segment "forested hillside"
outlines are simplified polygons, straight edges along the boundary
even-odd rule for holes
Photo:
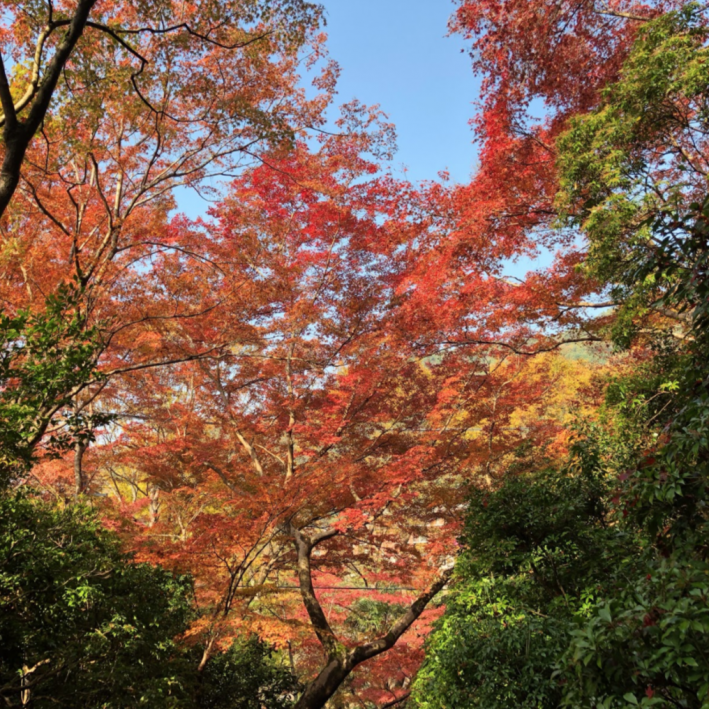
[[[336,103],[338,65],[328,57],[324,7],[301,0],[66,2],[2,2],[0,68],[0,694],[7,707],[321,709],[381,709],[709,707],[709,32],[706,3],[677,1],[455,0],[448,30],[464,38],[483,87],[472,122],[480,163],[466,185],[435,176],[418,185],[394,170],[395,128],[377,106]],[[552,264],[512,277],[509,266],[540,253],[552,253]],[[188,219],[181,201],[191,189],[211,205],[202,218]]]

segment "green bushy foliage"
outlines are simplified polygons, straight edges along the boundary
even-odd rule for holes
[[[254,636],[248,639],[236,642],[228,651],[216,656],[209,662],[200,678],[198,709],[286,709],[291,706],[300,689],[300,685],[291,670],[279,662],[272,648]]]
[[[96,359],[101,347],[97,329],[86,329],[83,319],[76,309],[77,293],[72,286],[62,286],[56,294],[47,298],[44,311],[40,313],[21,312],[13,316],[0,313],[0,485],[6,485],[11,481],[20,479],[32,461],[36,449],[55,417],[62,416],[65,426],[45,441],[50,453],[58,453],[69,447],[76,438],[91,438],[93,427],[105,423],[105,416],[91,420],[85,415],[75,415],[69,406],[73,396],[91,381],[99,378],[95,369]]]
[[[426,664],[417,681],[417,697],[422,707],[557,707],[564,691],[555,674],[557,662],[566,650],[579,618],[586,617],[597,602],[599,591],[612,575],[627,574],[626,537],[609,523],[608,495],[610,483],[598,463],[597,450],[586,442],[578,447],[572,464],[563,470],[511,476],[497,491],[473,489],[462,542],[465,550],[457,565],[458,581],[443,618],[428,647]]]
[[[58,509],[20,494],[0,495],[0,694],[9,706],[21,706],[23,696],[34,707],[67,706],[78,707],[176,706],[181,693],[181,675],[186,674],[183,660],[174,639],[186,629],[191,615],[191,581],[150,565],[133,563],[119,548],[116,538],[102,529],[97,519],[81,508]]]

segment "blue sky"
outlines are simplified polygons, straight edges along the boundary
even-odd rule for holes
[[[472,143],[472,133],[468,122],[474,112],[473,102],[478,94],[479,81],[472,73],[468,54],[461,51],[466,45],[460,37],[447,37],[447,22],[455,7],[453,0],[322,0],[326,10],[330,54],[341,65],[338,102],[343,103],[355,98],[367,104],[379,104],[397,127],[399,150],[393,163],[398,167],[406,166],[409,178],[415,181],[436,178],[439,171],[449,169],[453,181],[466,182],[475,167],[475,148]]]

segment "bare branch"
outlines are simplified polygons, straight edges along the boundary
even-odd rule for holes
[[[101,372],[101,378],[114,376],[127,373],[187,362],[196,361],[205,358],[218,356],[222,349],[220,344],[205,351],[185,356],[161,361],[144,363],[118,368],[105,372]],[[96,383],[92,381],[89,384]]]
[[[297,569],[302,598],[316,634],[327,654],[329,661],[338,657],[339,643],[316,596],[312,581],[312,572],[310,560],[312,551],[315,545],[336,535],[337,531],[331,530],[318,534],[312,540],[305,537],[300,530],[291,525],[291,532],[295,542],[297,553]]]
[[[653,19],[652,17],[641,16],[630,13],[612,10],[609,8],[601,8],[595,11],[597,14],[635,21],[642,22],[647,22]]]
[[[486,346],[501,347],[521,356],[534,356],[544,353],[553,351],[567,344],[597,342],[604,342],[603,338],[590,335],[587,336],[554,341],[550,344],[531,350],[522,349],[521,347],[502,341],[475,339],[471,340],[447,341],[440,343],[446,346],[453,347],[478,346]]]
[[[244,48],[254,43],[265,39],[274,33],[270,31],[251,37],[247,40],[230,44],[220,42],[211,38],[206,34],[193,30],[186,22],[166,28],[157,28],[149,27],[120,29],[116,28],[111,31],[122,34],[134,34],[147,33],[155,35],[161,35],[183,30],[189,34],[203,41],[223,49],[231,50]]]
[[[447,570],[424,592],[417,598],[386,634],[375,640],[348,650],[339,642],[324,613],[313,586],[310,559],[313,548],[318,544],[339,534],[337,530],[325,529],[311,537],[307,537],[292,524],[290,530],[295,542],[298,555],[297,566],[301,596],[316,634],[327,654],[327,663],[314,680],[308,684],[294,709],[322,709],[355,667],[363,662],[391,649],[399,639],[421,615],[431,599],[445,587],[453,572],[452,568]]]
[[[411,696],[411,692],[406,692],[405,694],[386,703],[381,706],[380,709],[389,709],[407,700]]]
[[[18,114],[31,102],[35,95],[39,84],[42,54],[46,40],[59,25],[51,23],[43,29],[38,38],[33,61],[31,77],[28,86],[23,95],[14,105],[15,112]],[[5,116],[0,117],[0,126],[5,122]],[[68,20],[65,24],[69,24]],[[6,116],[8,111],[5,111]]]
[[[5,69],[4,62],[0,54],[0,99],[4,114],[4,121],[6,125],[6,132],[14,129],[17,123],[17,117]]]
[[[430,601],[446,586],[453,572],[452,567],[443,573],[432,585],[428,590],[421,594],[407,610],[405,614],[397,621],[387,634],[371,642],[356,648],[351,652],[353,667],[363,661],[374,657],[391,648],[421,614]]]

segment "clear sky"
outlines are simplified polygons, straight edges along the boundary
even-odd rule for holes
[[[399,151],[393,164],[405,167],[411,180],[435,179],[439,171],[449,169],[453,181],[466,182],[475,166],[475,153],[469,121],[474,112],[473,101],[477,98],[479,81],[472,73],[468,53],[460,51],[466,46],[461,37],[447,36],[447,22],[455,7],[453,0],[321,0],[326,8],[330,55],[341,65],[338,100],[340,104],[355,98],[368,105],[379,104],[397,127]]]

